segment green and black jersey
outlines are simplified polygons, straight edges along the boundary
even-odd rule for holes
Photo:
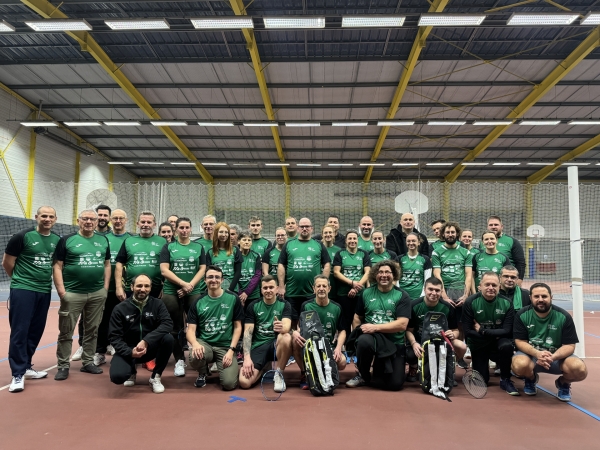
[[[518,240],[503,233],[500,237],[497,237],[496,249],[500,252],[508,256],[511,264],[516,267],[519,273],[519,278],[523,280],[525,273],[526,262],[523,248]],[[480,247],[481,252],[485,252],[485,248],[482,241]]]
[[[20,232],[12,236],[7,245],[5,253],[16,258],[15,264],[11,279],[10,289],[23,289],[43,293],[47,293],[51,292],[52,284],[52,262],[56,248],[61,237],[52,231],[47,237],[40,234],[34,227]]]
[[[374,246],[371,240],[367,240],[363,239],[362,235],[359,235],[358,240],[358,248],[364,250],[368,255],[373,249],[374,251]]]
[[[480,292],[467,298],[463,307],[462,316],[463,327],[467,338],[467,343],[471,349],[478,349],[495,342],[496,339],[502,337],[507,338],[511,338],[514,319],[514,310],[510,301],[502,297],[497,297],[491,301],[486,300]],[[475,321],[479,324],[481,328],[480,332],[475,331],[474,326]]]
[[[245,324],[254,324],[254,329],[252,337],[252,349],[276,339],[276,333],[273,328],[273,323],[276,316],[279,321],[285,318],[291,319],[291,306],[287,301],[277,298],[275,302],[271,304],[267,304],[261,297],[251,302],[246,310],[245,319]]]
[[[371,260],[372,265],[374,265],[384,260],[391,260],[395,262],[398,262],[398,256],[395,252],[387,250],[384,250],[381,254],[377,254],[374,250],[370,252],[369,253],[369,257]]]
[[[260,255],[251,249],[247,255],[243,255],[243,252],[240,251],[242,258],[241,274],[239,282],[239,288],[240,294],[243,290],[248,296],[246,303],[260,298],[260,282],[262,271],[262,263]],[[254,278],[257,272],[260,275],[256,278]]]
[[[199,238],[194,241],[195,242],[199,243],[204,248],[205,254],[209,254],[207,253],[212,249],[213,243],[214,242],[210,239],[206,239],[203,237],[201,238]]]
[[[303,303],[300,311],[315,311],[318,315],[324,330],[325,335],[332,345],[336,335],[335,334],[345,330],[345,326],[341,306],[337,303],[331,300],[330,299],[326,306],[322,306],[317,303],[315,298]]]
[[[409,321],[408,328],[413,329],[413,334],[417,342],[421,343],[424,318],[428,311],[444,313],[447,320],[449,329],[457,329],[458,326],[454,307],[444,300],[440,299],[434,307],[429,307],[426,303],[424,297],[421,297],[411,303],[411,317]]]
[[[320,242],[313,240],[315,239],[303,240],[298,239],[286,242],[282,249],[278,263],[283,265],[285,269],[286,296],[291,297],[306,297],[313,294],[314,277],[322,272],[324,266],[331,262],[329,255],[325,246]]]
[[[263,237],[260,238],[252,240],[251,250],[252,250],[260,255],[264,255],[266,251],[270,249],[272,245],[270,241]]]
[[[238,247],[233,247],[232,252],[229,256],[225,249],[219,249],[218,255],[215,256],[211,248],[206,255],[206,261],[207,265],[217,265],[223,272],[223,281],[222,285],[223,289],[230,289],[233,291],[237,291],[237,283],[241,274],[241,269],[243,261],[242,254]]]
[[[105,261],[110,261],[110,255],[109,242],[106,237],[95,233],[89,237],[85,237],[77,233],[61,237],[57,245],[54,256],[55,260],[63,262],[63,279],[65,290],[72,293],[90,293],[98,291],[104,287],[104,267]]]
[[[135,235],[127,238],[122,245],[115,261],[124,265],[125,271],[125,286],[128,291],[133,280],[137,275],[144,274],[148,276],[151,280],[153,289],[160,289],[163,282],[163,278],[160,269],[160,252],[167,242],[165,238],[157,235],[153,235],[149,237],[143,237],[139,235]]]
[[[333,297],[333,298],[337,298],[337,291],[338,281],[335,277],[333,267],[331,267],[329,279],[331,288],[329,295]],[[333,263],[334,258],[337,253],[342,250],[341,248],[336,245],[332,245],[331,247],[325,247],[329,255],[331,262]]]
[[[468,250],[458,245],[455,247],[448,247],[444,244],[437,247],[434,251],[431,258],[432,267],[441,269],[441,276],[445,289],[464,289],[466,276],[465,271],[465,267],[472,267],[472,256]]]
[[[262,259],[263,263],[267,263],[269,266],[268,274],[277,277],[277,272],[279,256],[280,256],[281,252],[276,246],[274,246],[265,252]]]
[[[402,272],[402,277],[399,283],[400,287],[408,293],[411,299],[418,299],[422,294],[427,270],[431,275],[432,266],[429,257],[419,254],[413,257],[407,254],[405,254],[399,257],[399,261]]]
[[[203,265],[206,265],[206,259],[204,249],[200,243],[194,241],[184,245],[177,241],[165,244],[160,253],[160,263],[168,263],[171,271],[184,282],[191,282]],[[167,279],[165,279],[163,290],[164,294],[176,295],[181,286],[173,283]],[[199,282],[188,296],[201,293],[201,284]]]
[[[540,351],[548,351],[552,353],[556,352],[561,346],[575,344],[579,342],[574,322],[570,314],[563,309],[551,304],[551,309],[548,315],[543,318],[539,317],[532,306],[526,307],[517,312],[514,323],[514,328],[513,335],[514,339],[526,341],[535,348]]]
[[[411,315],[411,300],[407,293],[401,289],[395,288],[388,292],[381,292],[376,285],[367,289],[363,292],[362,299],[357,302],[356,310],[356,314],[360,317],[364,318],[364,323],[375,324],[383,324],[392,322],[400,318],[405,318],[410,319]],[[403,345],[405,340],[405,331],[393,333],[386,333],[390,340],[399,345]]]
[[[485,272],[491,271],[500,275],[500,271],[503,267],[511,264],[509,258],[504,254],[500,252],[494,254],[490,254],[484,251],[474,254],[472,262],[473,274],[475,282],[475,286],[479,286],[482,277]]]
[[[126,232],[120,235],[116,235],[113,233],[109,233],[105,235],[109,242],[110,252],[111,275],[108,292],[116,292],[116,287],[115,280],[114,276],[116,263],[116,259],[121,247],[127,237],[133,236],[130,233]],[[99,233],[97,234],[103,235]]]
[[[235,294],[229,291],[224,291],[220,297],[214,298],[207,294],[199,299],[190,309],[187,318],[187,323],[196,325],[196,336],[211,346],[220,347],[230,347],[233,334],[233,326],[235,321],[243,321],[244,317],[243,308],[239,299]]]
[[[340,267],[341,274],[353,281],[359,281],[364,276],[365,268],[371,267],[371,261],[367,253],[367,252],[358,248],[354,254],[345,249],[338,252],[335,256],[333,262],[333,267]],[[337,295],[340,297],[347,296],[351,288],[350,285],[342,281],[338,280],[337,287]]]

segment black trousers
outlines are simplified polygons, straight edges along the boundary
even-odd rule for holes
[[[96,353],[106,354],[107,350],[107,346],[109,345],[108,334],[109,324],[111,315],[113,310],[116,305],[120,303],[116,296],[116,292],[108,292],[104,310],[101,322],[98,329],[98,336],[97,340]],[[80,338],[83,333],[82,329],[80,332]],[[80,321],[80,327],[81,325],[81,319]]]
[[[376,350],[375,345],[375,338],[370,334],[363,334],[356,340],[356,347],[357,365],[362,378],[369,384],[376,388],[389,391],[397,391],[401,389],[405,380],[405,345],[396,345],[397,351],[395,356],[391,359],[392,369],[392,373],[384,373],[385,361],[375,357]],[[373,365],[373,375],[370,374],[371,364]]]
[[[510,374],[512,358],[514,353],[514,349],[512,340],[507,338],[501,338],[489,343],[485,346],[477,349],[471,348],[471,352],[473,369],[480,373],[488,384],[489,380],[489,360],[496,362],[501,372],[501,378],[510,378]]]
[[[122,384],[130,378],[132,374],[137,373],[135,365],[147,362],[156,359],[156,366],[152,374],[152,378],[156,374],[161,375],[166,367],[173,349],[174,339],[171,334],[165,334],[157,346],[150,346],[147,350],[146,354],[139,358],[133,358],[130,356],[124,356],[116,354],[111,358],[110,373],[110,378],[113,383],[118,384]]]
[[[187,314],[191,307],[195,304],[202,294],[191,294],[180,298],[176,295],[163,293],[162,299],[169,313],[173,323],[173,328],[172,333],[174,340],[173,354],[176,361],[185,359],[182,343],[186,341],[180,333],[184,333],[185,324],[184,319],[184,314]]]
[[[342,314],[344,325],[345,323],[346,336],[350,335],[352,323],[354,318],[356,307],[358,300],[363,298],[360,293],[353,298],[346,296],[338,296],[336,301],[340,304],[342,310]]]

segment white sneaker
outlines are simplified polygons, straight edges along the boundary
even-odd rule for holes
[[[17,377],[13,377],[9,387],[9,392],[20,392],[24,390],[24,376],[19,376]]]
[[[186,373],[185,369],[186,365],[184,361],[185,360],[178,360],[175,365],[174,372],[174,376],[179,377],[184,377]]]
[[[149,381],[150,386],[151,386],[154,393],[163,393],[165,389],[161,382],[161,378],[157,373],[154,378],[150,378]]]
[[[78,349],[72,357],[71,360],[74,361],[78,361],[82,359],[83,349],[84,348],[80,347]]]
[[[274,376],[274,391],[278,393],[285,392],[286,388],[286,386],[282,373],[278,370],[277,370]]]
[[[106,363],[106,358],[104,354],[99,353],[95,353],[94,357],[93,358],[93,363],[95,366],[99,366]]]
[[[496,369],[497,366],[495,362],[491,360],[489,360],[489,368],[492,369]]]
[[[37,371],[32,368],[29,369],[28,368],[24,376],[25,379],[41,379],[47,377],[48,373],[44,371]]]
[[[210,368],[210,372],[213,373],[219,372],[218,371],[218,367],[216,363],[216,362],[212,364]]]
[[[124,386],[127,387],[131,387],[135,385],[136,379],[136,373],[132,374],[128,380],[124,382]]]
[[[116,354],[114,347],[112,345],[108,345],[107,348],[107,354],[111,356],[114,356],[115,352]]]

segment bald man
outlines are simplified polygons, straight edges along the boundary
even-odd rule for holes
[[[415,219],[413,214],[409,213],[406,213],[401,216],[399,225],[396,228],[392,229],[386,239],[386,249],[400,255],[406,254],[408,250],[406,246],[406,236],[412,232],[416,233],[419,237],[419,241],[418,252],[423,255],[430,256],[429,244],[425,235],[419,232],[415,227]]]
[[[374,227],[374,223],[372,218],[368,216],[365,216],[360,219],[359,226],[360,233],[358,241],[358,248],[364,250],[367,254],[373,250],[374,250],[374,246],[371,241],[371,237]]]

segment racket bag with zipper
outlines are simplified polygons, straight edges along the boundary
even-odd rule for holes
[[[305,373],[308,386],[312,395],[317,396],[324,396],[333,395],[335,389],[339,383],[339,375],[336,362],[333,358],[333,351],[329,342],[325,335],[322,324],[316,311],[303,311],[300,316],[300,333],[306,341],[303,351],[303,358],[305,366]]]

